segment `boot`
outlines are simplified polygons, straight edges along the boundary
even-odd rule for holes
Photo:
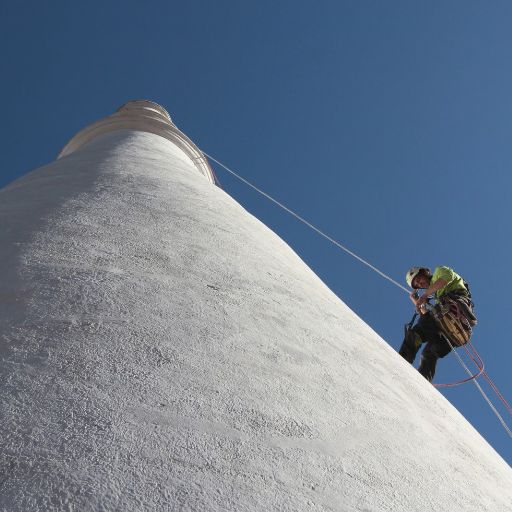
[[[413,363],[415,358],[418,351],[421,346],[422,341],[420,336],[415,332],[411,329],[407,329],[405,334],[405,338],[399,351],[399,354],[407,361],[411,364]]]

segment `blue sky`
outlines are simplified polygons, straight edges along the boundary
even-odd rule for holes
[[[49,161],[80,128],[108,114],[129,99],[147,98],[166,106],[176,124],[204,150],[228,165],[399,281],[411,265],[450,265],[471,283],[479,321],[473,340],[492,378],[510,401],[510,363],[512,348],[506,320],[511,311],[506,290],[512,287],[509,191],[511,187],[512,137],[512,6],[511,2],[459,1],[359,1],[156,1],[144,3],[127,0],[120,2],[1,2],[0,7],[0,48],[3,65],[0,186]],[[355,311],[397,350],[412,311],[408,296],[221,171],[216,169],[224,189],[286,240],[313,269]],[[512,463],[511,441],[472,384],[442,391],[508,462]],[[437,382],[449,382],[466,376],[452,354],[438,364]]]

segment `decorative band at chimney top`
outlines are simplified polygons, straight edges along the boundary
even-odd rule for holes
[[[197,169],[211,182],[215,184],[215,175],[207,160],[197,146],[182,132],[175,125],[166,109],[154,102],[147,100],[132,100],[122,105],[115,113],[100,120],[84,128],[73,137],[60,152],[57,159],[68,155],[100,136],[113,131],[124,130],[145,131],[166,138],[180,148],[192,161]]]
[[[172,119],[166,109],[165,109],[160,105],[154,102],[147,100],[131,100],[119,107],[116,112],[127,112],[139,111],[139,113],[143,113],[145,110],[148,114],[155,113],[160,115],[168,121],[172,123]]]

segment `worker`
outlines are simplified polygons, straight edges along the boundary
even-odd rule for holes
[[[412,364],[422,344],[426,344],[422,352],[418,370],[428,381],[432,381],[435,373],[437,360],[446,356],[451,350],[454,343],[450,344],[447,339],[447,335],[431,310],[427,306],[430,297],[434,295],[437,303],[442,305],[449,300],[457,305],[457,309],[463,314],[458,317],[465,321],[465,327],[476,324],[469,287],[462,277],[446,266],[438,266],[432,274],[431,269],[424,267],[413,267],[406,273],[406,283],[415,290],[409,295],[420,317],[415,325],[406,329],[405,337],[399,352],[408,362]],[[419,289],[425,290],[422,295],[417,294]]]

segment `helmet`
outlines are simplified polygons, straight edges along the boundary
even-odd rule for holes
[[[425,267],[413,267],[407,272],[406,277],[406,281],[409,286],[413,288],[414,288],[412,284],[414,280],[414,279],[418,274],[423,273],[427,276],[431,277],[431,270]]]

